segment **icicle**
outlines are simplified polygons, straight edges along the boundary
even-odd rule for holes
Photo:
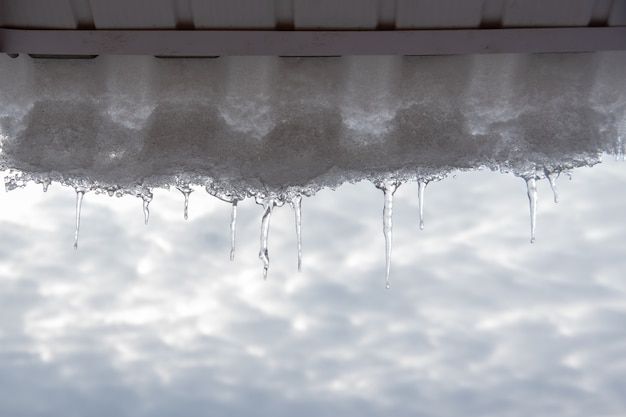
[[[382,182],[377,183],[376,187],[382,190],[384,194],[383,223],[383,232],[385,237],[386,253],[386,277],[385,282],[387,290],[390,287],[389,280],[391,261],[392,243],[392,225],[393,195],[401,183],[395,181],[387,180]]]
[[[266,280],[269,267],[268,241],[270,222],[273,209],[276,204],[274,199],[270,198],[262,199],[261,205],[262,204],[264,209],[264,213],[262,218],[261,233],[261,237],[260,242],[261,246],[259,254],[259,258],[263,261],[264,267],[263,276]]]
[[[42,180],[41,181],[42,187],[44,192],[47,192],[49,187],[51,183],[51,182],[50,178],[47,177]]]
[[[235,257],[236,233],[237,205],[244,197],[232,193],[218,188],[212,183],[208,183],[205,188],[209,194],[225,202],[230,203],[232,208],[231,212],[230,233],[231,248],[230,255],[230,260],[233,261]],[[263,203],[257,201],[258,205]]]
[[[82,203],[84,195],[86,190],[82,188],[76,188],[76,225],[75,230],[74,249],[77,250],[78,248],[78,241],[80,225],[80,220]]]
[[[234,199],[232,202],[231,220],[230,225],[230,239],[231,243],[230,258],[231,261],[234,261],[235,257],[235,248],[236,228],[237,210],[237,206],[238,200]]]
[[[529,201],[530,209],[530,215],[531,237],[530,242],[533,243],[535,242],[535,226],[536,222],[537,202],[537,194],[536,179],[536,175],[524,178],[526,182],[527,188],[527,192]]]
[[[558,203],[558,191],[556,183],[557,178],[559,177],[559,173],[553,173],[545,169],[544,172],[552,190],[554,199],[554,203]]]
[[[618,161],[624,161],[625,159],[625,146],[624,144],[621,136],[620,135],[617,139],[616,143],[615,160]]]
[[[296,194],[295,196],[291,198],[290,203],[295,215],[296,235],[297,239],[298,261],[298,272],[301,272],[302,268],[302,248],[301,225],[301,207],[302,197],[300,194]]]
[[[419,221],[420,219],[419,226],[420,230],[424,230],[424,193],[426,186],[429,183],[420,177],[418,180],[418,195],[419,217]]]
[[[149,209],[149,205],[151,200],[147,199],[148,198],[143,198],[143,207],[144,221],[145,225],[147,225],[149,221],[149,216],[150,214]]]
[[[185,199],[184,204],[184,219],[188,221],[188,212],[189,200],[189,196],[193,190],[188,186],[190,185],[183,185],[181,186],[177,186],[177,189],[182,193],[183,193]]]

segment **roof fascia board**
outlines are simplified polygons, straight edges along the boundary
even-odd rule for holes
[[[362,55],[440,55],[494,53],[538,53],[583,52],[610,50],[626,50],[626,27],[586,27],[582,28],[550,28],[430,30],[352,31],[282,31],[196,30],[29,30],[0,28],[0,52],[12,54],[23,53],[45,55],[96,55],[105,54],[183,56],[256,55],[305,56]]]

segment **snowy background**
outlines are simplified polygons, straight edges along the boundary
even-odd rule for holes
[[[128,196],[121,199],[87,193],[84,200],[79,251],[73,251],[75,190],[54,184],[46,194],[36,184],[0,196],[0,416],[231,416],[236,415],[309,416],[575,416],[614,417],[626,415],[626,220],[626,202],[621,195],[626,179],[626,164],[608,160],[599,166],[575,170],[572,182],[560,177],[560,203],[554,205],[548,183],[540,181],[537,241],[530,245],[526,188],[522,179],[492,172],[463,173],[429,185],[426,191],[426,229],[419,231],[416,183],[403,184],[396,193],[391,290],[384,287],[384,241],[382,233],[382,193],[370,184],[344,185],[336,191],[325,190],[303,201],[304,271],[298,275],[293,214],[287,206],[275,210],[270,235],[271,265],[267,281],[262,280],[262,264],[258,259],[261,208],[250,201],[240,203],[236,261],[229,262],[229,206],[199,189],[191,195],[189,221],[183,221],[183,197],[179,191],[155,191],[149,225],[144,225],[140,199]]]

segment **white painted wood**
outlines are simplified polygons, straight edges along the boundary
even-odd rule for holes
[[[608,26],[626,26],[626,0],[614,0],[611,8],[610,15],[608,21]]]
[[[293,0],[294,14],[294,25],[297,30],[342,29],[367,29],[372,30],[377,28],[378,22],[378,4],[377,0]]]
[[[172,0],[91,0],[91,7],[93,15],[95,27],[98,29],[174,29],[176,26],[176,19],[174,13],[174,8]]]
[[[17,53],[73,55],[118,54],[186,56],[243,55],[319,56],[336,55],[438,55],[484,53],[581,52],[605,50],[626,50],[626,27],[605,28],[593,28],[504,29],[388,31],[229,31],[117,30],[85,30],[79,31],[57,30],[28,30],[0,29],[0,52]]]
[[[182,29],[187,30],[195,28],[194,23],[193,14],[191,4],[191,0],[173,0],[173,7],[176,24],[176,29]]]
[[[89,1],[81,0],[69,0],[70,6],[74,16],[75,26],[78,29],[94,29],[93,15],[91,9],[91,5]]]
[[[276,28],[280,30],[290,30],[294,28],[294,23],[293,0],[274,0],[274,8],[275,12]]]
[[[273,29],[276,25],[276,19],[274,7],[274,0],[214,0],[210,1],[202,0],[193,0],[192,4],[195,27],[199,29]]]
[[[484,0],[483,4],[482,11],[481,27],[490,28],[497,28],[501,27],[504,4],[504,0]]]
[[[590,20],[590,26],[606,26],[610,15],[611,7],[613,0],[596,0],[593,7]]]
[[[586,26],[590,23],[595,0],[507,0],[505,4],[502,22],[504,27],[563,27]]]
[[[2,27],[36,28],[75,29],[77,25],[71,5],[68,0],[59,0],[55,1],[45,0],[14,0],[12,1],[0,0],[0,13],[2,16]]]
[[[379,0],[378,5],[378,29],[387,30],[391,30],[396,29],[396,18],[397,0]]]
[[[447,28],[478,28],[482,19],[483,0],[466,0],[462,1],[454,0],[397,0],[396,23],[396,29]]]

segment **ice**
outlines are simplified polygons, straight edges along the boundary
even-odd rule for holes
[[[398,180],[386,179],[376,183],[375,186],[383,191],[384,195],[383,222],[383,232],[385,239],[386,270],[385,281],[386,288],[389,289],[390,285],[389,281],[391,262],[392,247],[393,227],[393,223],[392,219],[393,215],[393,196],[397,189],[402,184]]]
[[[87,190],[119,196],[129,194],[143,199],[144,221],[148,222],[152,189],[176,186],[185,196],[184,218],[188,218],[189,195],[195,187],[205,187],[208,193],[231,204],[231,260],[234,256],[237,203],[252,197],[264,207],[260,255],[266,276],[269,265],[267,242],[272,208],[288,202],[294,208],[298,246],[298,270],[301,266],[300,196],[310,196],[324,188],[334,188],[346,182],[368,180],[376,183],[391,178],[398,183],[418,179],[420,229],[424,221],[423,204],[425,185],[457,171],[488,169],[523,177],[528,189],[533,240],[535,232],[537,181],[547,179],[557,200],[556,179],[559,174],[598,163],[604,151],[623,159],[626,130],[626,57],[625,51],[572,54],[518,54],[421,57],[335,57],[319,58],[231,57],[165,60],[147,56],[100,56],[91,60],[16,58],[0,57],[0,169],[11,170],[4,181],[7,191],[35,182],[46,188],[54,182],[77,190],[77,233],[78,237],[80,201]],[[391,215],[385,218],[387,272],[391,250]],[[386,205],[390,215],[393,191],[386,184]]]
[[[424,192],[427,184],[426,180],[422,178],[418,178],[418,195],[419,217],[419,226],[420,230],[424,230]]]
[[[144,217],[144,223],[147,225],[149,221],[150,212],[149,209],[149,205],[153,198],[153,195],[150,190],[145,190],[140,196],[142,199],[142,205]]]
[[[531,235],[530,242],[533,243],[535,242],[536,216],[537,214],[537,191],[536,176],[537,175],[533,174],[524,178],[526,182],[528,199],[529,199],[530,219],[530,227]]]
[[[560,173],[558,172],[555,173],[548,170],[544,168],[544,173],[550,185],[550,187],[553,193],[553,197],[554,203],[558,203],[558,191],[556,183],[556,181],[558,178]]]
[[[302,196],[299,194],[295,194],[289,201],[290,204],[294,212],[295,224],[296,236],[297,240],[298,266],[298,272],[302,272],[302,246],[301,223],[301,210]]]
[[[237,206],[238,200],[233,200],[231,207],[230,235],[230,241],[231,245],[230,254],[230,261],[234,261],[235,257],[236,239],[236,230],[237,210]]]
[[[270,197],[263,198],[259,197],[257,200],[257,204],[262,205],[264,213],[262,217],[259,258],[262,260],[264,268],[263,271],[263,278],[266,279],[270,263],[269,256],[268,244],[270,225],[271,215],[276,203],[274,199]]]
[[[189,198],[190,194],[194,191],[190,188],[189,184],[184,184],[182,185],[178,185],[177,188],[184,196],[184,220],[188,220]]]
[[[76,220],[75,223],[75,228],[74,249],[77,250],[78,248],[78,240],[79,236],[80,224],[81,213],[82,203],[86,189],[82,187],[76,187],[76,205],[75,216]]]
[[[244,199],[244,194],[241,194],[226,190],[224,187],[219,184],[212,181],[205,185],[206,192],[223,201],[231,204],[230,238],[231,249],[230,250],[230,260],[234,261],[235,257],[236,241],[236,232],[237,210],[238,202]]]

